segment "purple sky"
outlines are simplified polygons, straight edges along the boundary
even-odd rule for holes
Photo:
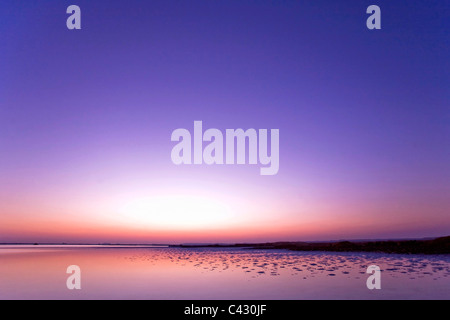
[[[449,28],[450,7],[447,1],[376,1],[382,12],[382,30],[367,30],[365,8],[374,3],[366,1],[270,1],[266,0],[118,1],[1,1],[0,10],[0,241],[156,241],[307,240],[345,238],[417,237],[450,235],[450,97]],[[259,176],[259,166],[175,166],[170,159],[172,131],[178,128],[193,130],[193,121],[202,119],[204,128],[280,129],[280,172],[275,176]],[[178,195],[194,197],[193,209],[207,198],[213,211],[226,203],[225,220],[213,220],[201,226],[202,215],[186,230],[182,222],[159,226],[145,206],[156,201],[154,196],[178,199]],[[67,30],[65,9],[73,3],[82,7],[82,30]]]

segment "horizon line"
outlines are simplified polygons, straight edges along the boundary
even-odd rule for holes
[[[256,244],[277,243],[320,243],[341,242],[345,241],[354,242],[391,241],[425,240],[432,240],[448,236],[434,236],[432,237],[408,238],[370,238],[348,239],[319,240],[311,240],[281,241],[245,242],[196,242],[174,243],[171,244],[167,243],[111,243],[107,242],[97,243],[65,242],[0,242],[0,245],[65,245],[69,246],[82,245],[92,245],[115,246],[166,246],[197,245],[230,245],[247,244],[252,245]]]

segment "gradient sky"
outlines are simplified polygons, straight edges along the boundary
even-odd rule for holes
[[[143,243],[214,242],[428,237],[450,235],[450,5],[448,1],[312,1],[238,0],[64,1],[58,0],[24,1],[2,0],[0,4],[0,242],[106,242]],[[193,130],[193,121],[202,119],[204,128],[280,129],[280,172],[274,176],[260,176],[259,165],[175,166],[171,160],[171,132],[179,127]],[[382,7],[382,30],[366,29],[366,8],[373,3]],[[66,8],[73,3],[82,7],[82,30],[68,31]]]

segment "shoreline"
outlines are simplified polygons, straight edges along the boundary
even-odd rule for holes
[[[169,247],[194,248],[247,248],[251,250],[280,249],[285,249],[293,251],[317,251],[340,252],[373,252],[403,254],[450,254],[450,236],[446,236],[430,240],[391,240],[369,241],[358,242],[354,241],[322,242],[279,242],[257,243],[219,244],[193,245],[186,244],[176,245],[172,245]]]
[[[446,236],[433,239],[411,240],[393,240],[337,241],[309,242],[294,242],[290,241],[280,242],[250,243],[245,243],[223,244],[218,243],[202,244],[130,244],[108,243],[91,244],[81,243],[0,243],[0,246],[17,246],[44,247],[49,246],[84,247],[127,248],[202,248],[244,248],[248,250],[258,250],[281,249],[295,251],[311,251],[334,252],[373,252],[399,254],[450,254],[450,236]]]

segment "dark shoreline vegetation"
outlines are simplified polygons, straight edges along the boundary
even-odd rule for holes
[[[296,251],[319,251],[342,252],[377,252],[386,253],[409,254],[450,254],[450,236],[427,240],[391,240],[369,241],[352,241],[324,242],[284,242],[262,243],[243,243],[230,245],[222,244],[196,245],[178,245],[170,247],[193,248],[236,248],[257,249],[261,250],[268,249],[284,249]]]
[[[28,245],[39,246],[52,245],[56,246],[60,245],[67,246],[103,246],[135,248],[156,247],[187,248],[241,248],[249,250],[258,250],[281,249],[296,251],[313,251],[336,252],[375,252],[386,253],[409,254],[450,254],[450,236],[431,239],[405,240],[368,240],[313,242],[278,242],[256,243],[218,244],[135,244],[113,243],[101,243],[97,244],[87,243],[0,243],[0,245]]]

